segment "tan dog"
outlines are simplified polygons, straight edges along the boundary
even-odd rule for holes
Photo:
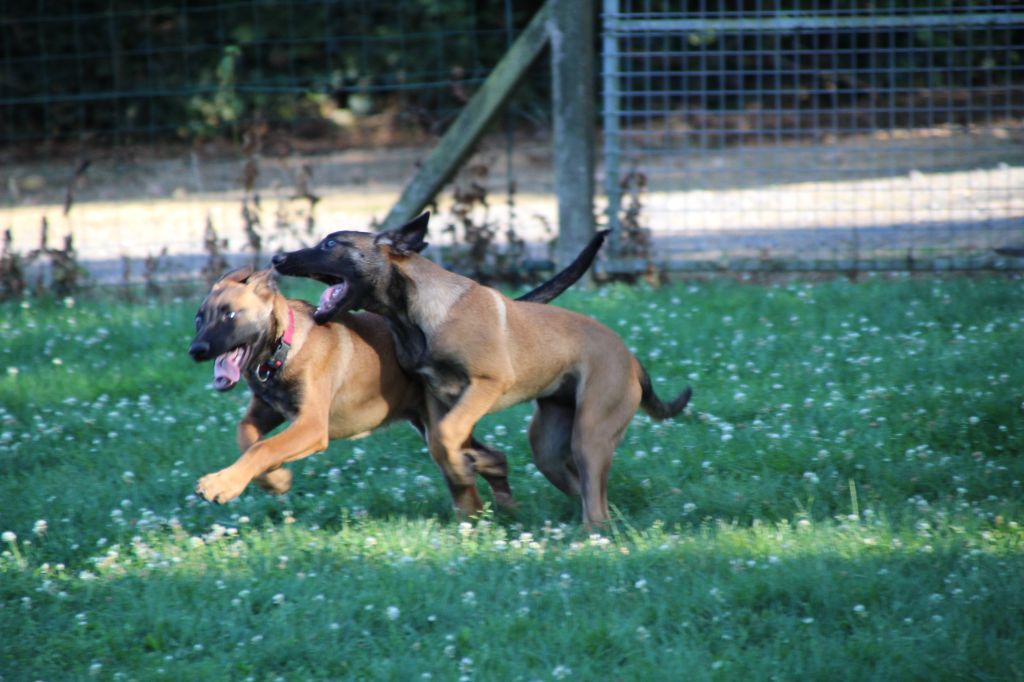
[[[647,372],[614,332],[588,317],[562,309],[510,300],[495,290],[448,271],[420,255],[429,216],[425,214],[404,227],[377,234],[347,231],[329,234],[318,246],[273,257],[274,267],[283,274],[310,277],[329,284],[313,317],[319,320],[359,306],[390,319],[402,367],[423,377],[428,392],[429,450],[448,482],[456,508],[470,515],[483,508],[473,480],[476,467],[469,442],[476,422],[483,416],[527,400],[537,400],[529,435],[534,463],[554,485],[568,494],[581,494],[585,526],[608,521],[607,479],[614,452],[638,406],[658,420],[676,416],[691,397],[688,388],[668,405],[655,395]]]
[[[305,302],[286,299],[278,290],[270,270],[258,271],[246,268],[229,273],[216,284],[200,308],[196,320],[197,333],[188,352],[198,361],[215,359],[214,384],[218,390],[230,390],[243,376],[253,393],[249,408],[237,428],[237,443],[242,456],[229,467],[200,478],[195,491],[208,500],[223,503],[238,496],[254,478],[270,492],[283,493],[291,487],[291,473],[280,465],[326,449],[329,440],[362,436],[395,420],[407,420],[425,436],[426,406],[422,384],[399,368],[387,320],[377,315],[343,313],[327,324],[317,325],[312,318],[313,306]],[[507,507],[514,504],[507,478],[507,464],[504,454],[471,439],[467,446],[478,469],[491,486],[496,502]],[[604,239],[596,238],[568,268],[523,297],[528,300],[547,301],[560,294],[586,271]],[[291,427],[265,440],[260,438],[287,420]]]

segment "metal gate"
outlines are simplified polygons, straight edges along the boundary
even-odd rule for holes
[[[732,3],[603,0],[603,154],[608,223],[624,232],[649,230],[653,240],[641,257],[673,269],[915,269],[1018,268],[1024,261],[1024,203],[1024,14],[997,3],[953,7],[946,3],[787,3],[763,1]]]

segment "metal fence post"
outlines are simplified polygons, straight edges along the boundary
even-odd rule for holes
[[[602,26],[603,102],[603,149],[604,185],[607,202],[606,215],[608,228],[613,231],[609,246],[610,252],[614,253],[618,238],[620,197],[619,180],[619,161],[620,149],[619,126],[620,105],[619,100],[619,48],[617,30],[615,23],[619,10],[619,0],[603,0]]]
[[[554,178],[558,204],[559,236],[555,255],[560,267],[570,263],[594,233],[594,146],[595,141],[594,32],[593,0],[554,0],[552,15],[548,23],[549,42],[551,50],[554,160]]]

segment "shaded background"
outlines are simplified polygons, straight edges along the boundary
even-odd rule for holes
[[[11,249],[37,249],[43,217],[52,243],[72,234],[78,256],[97,279],[140,278],[148,267],[169,276],[194,276],[208,263],[211,234],[227,258],[258,255],[313,238],[328,227],[363,228],[382,218],[409,177],[541,3],[516,0],[495,3],[443,0],[392,3],[258,0],[230,2],[20,2],[0,1],[0,155],[3,184],[0,227],[11,228]],[[894,1],[881,3],[769,2],[716,3],[621,0],[597,4],[600,153],[597,220],[621,228],[623,268],[668,270],[1017,268],[1024,239],[1024,65],[1024,16],[1005,3]],[[451,188],[441,192],[435,239],[454,263],[468,226],[485,229],[490,267],[507,247],[506,231],[524,242],[518,263],[547,258],[547,243],[557,236],[551,167],[550,67],[544,55],[533,68]]]

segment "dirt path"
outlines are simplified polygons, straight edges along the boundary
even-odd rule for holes
[[[1012,242],[1024,244],[1024,147],[1003,136],[989,134],[903,140],[851,139],[827,145],[765,148],[699,149],[668,157],[638,153],[631,162],[651,179],[643,196],[642,222],[654,231],[656,259],[802,258],[811,259],[890,256],[912,250],[919,254],[982,253]],[[241,212],[241,157],[208,159],[192,151],[170,158],[121,157],[95,160],[75,189],[73,209],[63,215],[66,186],[74,164],[66,162],[7,165],[1,172],[7,198],[0,210],[0,227],[12,228],[15,245],[23,251],[37,246],[41,219],[47,218],[53,246],[70,231],[80,256],[100,280],[120,277],[122,256],[139,259],[165,251],[185,266],[199,257],[208,220],[235,253],[247,244]],[[365,229],[385,215],[425,152],[419,148],[335,153],[297,158],[260,159],[257,183],[267,252],[314,240],[330,229]],[[511,163],[518,190],[515,200],[516,227],[538,256],[543,255],[557,216],[548,145],[542,141],[519,145]],[[476,157],[490,172],[487,178],[491,216],[503,225],[507,222],[505,159],[494,145]],[[308,202],[292,199],[303,165],[312,173],[310,188],[322,198],[315,209],[315,234],[304,233]],[[445,223],[445,212],[435,222],[434,243],[451,241],[439,232]],[[275,222],[293,226],[292,230],[274,230]]]

